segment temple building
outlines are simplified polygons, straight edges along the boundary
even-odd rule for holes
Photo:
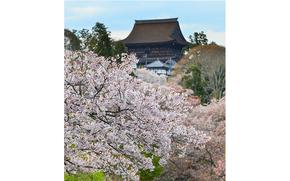
[[[127,48],[129,53],[135,53],[139,61],[136,67],[144,67],[152,69],[162,74],[169,71],[182,55],[182,48],[189,44],[188,43],[183,36],[178,22],[176,17],[169,19],[163,19],[141,20],[135,20],[135,23],[133,29],[129,35],[122,41]],[[162,62],[163,66],[160,66]]]

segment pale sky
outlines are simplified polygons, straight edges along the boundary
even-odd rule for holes
[[[201,1],[191,0],[193,1],[149,1],[151,0],[143,1],[104,1],[82,0],[65,0],[64,4],[65,6],[65,28],[79,30],[84,28],[87,29],[91,29],[96,22],[101,22],[107,27],[114,39],[125,39],[132,29],[135,20],[145,19],[166,18],[173,18],[177,17],[183,34],[186,39],[194,32],[204,31],[207,35],[209,42],[214,41],[221,45],[225,45],[225,2],[221,0]]]

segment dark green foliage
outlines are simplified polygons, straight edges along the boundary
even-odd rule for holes
[[[105,174],[103,172],[99,171],[100,172],[88,173],[83,173],[71,174],[65,173],[64,177],[64,181],[104,181],[105,179]]]
[[[206,45],[208,44],[208,40],[206,35],[202,30],[200,33],[196,32],[195,31],[193,35],[195,36],[189,35],[189,40],[190,40],[189,44],[182,49],[182,53],[184,53],[184,52],[189,50],[191,48],[201,45]]]
[[[91,31],[87,29],[83,29],[77,32],[77,34],[79,38],[81,41],[81,49],[83,50],[87,50],[92,51],[100,56],[104,56],[107,57],[112,56],[112,41],[110,37],[110,33],[107,29],[104,24],[97,22],[94,27],[92,27]]]
[[[69,43],[67,44],[65,44],[65,49],[71,50],[73,51],[80,50],[81,48],[80,43],[81,45],[81,42],[78,37],[77,37],[75,33],[77,31],[72,30],[74,31],[67,30],[69,29],[64,29],[64,37],[68,39],[69,41]]]
[[[197,65],[193,64],[191,65],[190,65],[187,71],[187,73],[182,79],[182,83],[183,87],[193,90],[194,94],[195,95],[201,98],[201,103],[207,103],[210,101],[209,98],[209,91],[206,89],[207,85],[207,80],[203,77],[200,69],[200,65]]]
[[[121,55],[121,54],[126,52],[126,48],[124,44],[120,41],[117,41],[113,42],[113,54],[116,55]]]
[[[191,43],[198,45],[207,45],[208,41],[206,34],[202,31],[200,33],[196,32],[194,32],[194,39],[191,35],[190,38]]]
[[[152,162],[154,166],[155,167],[153,171],[151,171],[148,169],[144,170],[140,170],[139,172],[140,178],[141,181],[151,181],[160,176],[162,173],[164,169],[159,163],[160,157],[154,155],[150,153],[143,153],[146,157],[150,157],[152,158]]]
[[[112,43],[112,47],[113,53],[112,53],[115,58],[117,58],[117,60],[120,64],[121,62],[121,55],[122,53],[126,53],[126,48],[124,44],[120,41],[116,41]]]
[[[216,69],[212,75],[207,74],[202,72],[201,69],[201,65],[191,64],[188,68],[186,74],[182,78],[182,86],[189,89],[193,89],[194,95],[200,97],[201,101],[202,104],[206,104],[209,103],[211,98],[214,98],[219,99],[223,97],[225,92],[225,66],[221,65]]]
[[[91,31],[86,29],[83,29],[77,32],[77,35],[81,41],[81,49],[83,50],[87,50],[92,51],[100,56],[109,57],[115,57],[119,59],[121,59],[121,54],[126,52],[126,49],[124,45],[121,41],[113,41],[110,36],[110,31],[107,31],[107,27],[104,24],[97,22],[94,27],[92,27]]]
[[[77,35],[81,41],[81,49],[84,50],[88,49],[92,35],[88,29],[83,29],[79,31],[77,31]]]
[[[219,99],[225,96],[225,48],[212,43],[211,45],[199,45],[189,50],[187,55],[185,55],[175,67],[175,75],[182,74],[182,78],[179,83],[185,88],[193,89],[195,95],[200,97],[202,105],[209,103],[212,98]]]
[[[93,28],[92,26],[92,32],[88,46],[88,49],[99,55],[99,56],[103,56],[108,57],[112,56],[112,41],[110,37],[110,33],[107,29],[104,24],[100,23],[97,22]]]

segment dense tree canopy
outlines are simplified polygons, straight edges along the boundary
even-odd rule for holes
[[[88,46],[88,49],[101,56],[103,56],[107,57],[112,56],[113,52],[112,47],[112,41],[110,37],[110,33],[107,29],[104,24],[97,22],[93,28],[92,26],[92,32],[90,42]]]
[[[188,124],[194,125],[196,129],[201,130],[211,137],[211,140],[207,142],[204,149],[199,149],[193,148],[188,150],[183,158],[181,158],[176,155],[172,154],[168,163],[165,168],[165,172],[163,173],[163,177],[158,180],[161,181],[166,181],[187,180],[218,181],[225,181],[225,99],[223,98],[218,101],[214,101],[207,106],[197,105],[193,111],[188,113]]]
[[[84,51],[91,51],[99,55],[99,56],[110,57],[120,57],[122,53],[126,53],[126,49],[124,45],[121,41],[114,41],[110,36],[110,31],[108,31],[106,26],[104,24],[97,22],[92,28],[91,30],[85,29],[81,29],[83,30],[76,31],[76,35],[77,35],[80,41],[81,48],[80,49]]]
[[[184,55],[180,61],[176,63],[173,73],[173,77],[180,77],[180,81],[177,81],[185,88],[192,89],[195,95],[200,97],[203,103],[208,104],[212,98],[219,99],[225,96],[225,90],[226,92],[225,83],[225,48],[214,44],[209,45],[202,45],[191,48],[186,55]]]
[[[86,172],[100,170],[110,175],[118,175],[124,178],[132,180],[139,180],[139,171],[148,169],[152,171],[155,167],[151,160],[158,157],[158,163],[162,165],[166,164],[172,152],[172,144],[174,141],[174,151],[178,150],[179,156],[183,156],[189,145],[198,148],[203,148],[205,144],[209,139],[204,133],[196,130],[193,126],[188,124],[187,117],[187,113],[193,109],[192,105],[186,100],[188,95],[165,86],[154,85],[145,82],[129,75],[133,71],[132,66],[137,60],[135,56],[123,54],[119,64],[114,58],[109,61],[104,57],[98,56],[92,53],[86,53],[66,51],[65,56],[65,166],[66,172]]]

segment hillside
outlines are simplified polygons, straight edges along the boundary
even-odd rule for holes
[[[190,64],[194,63],[194,64],[198,63],[202,64],[202,72],[208,75],[212,75],[214,72],[220,65],[225,66],[225,47],[223,47],[218,45],[214,45],[210,44],[212,45],[207,45],[194,47],[188,51],[188,53],[182,57],[180,61],[175,65],[174,70],[172,76],[169,80],[169,82],[174,83],[180,84],[181,78],[186,72],[187,69]]]

